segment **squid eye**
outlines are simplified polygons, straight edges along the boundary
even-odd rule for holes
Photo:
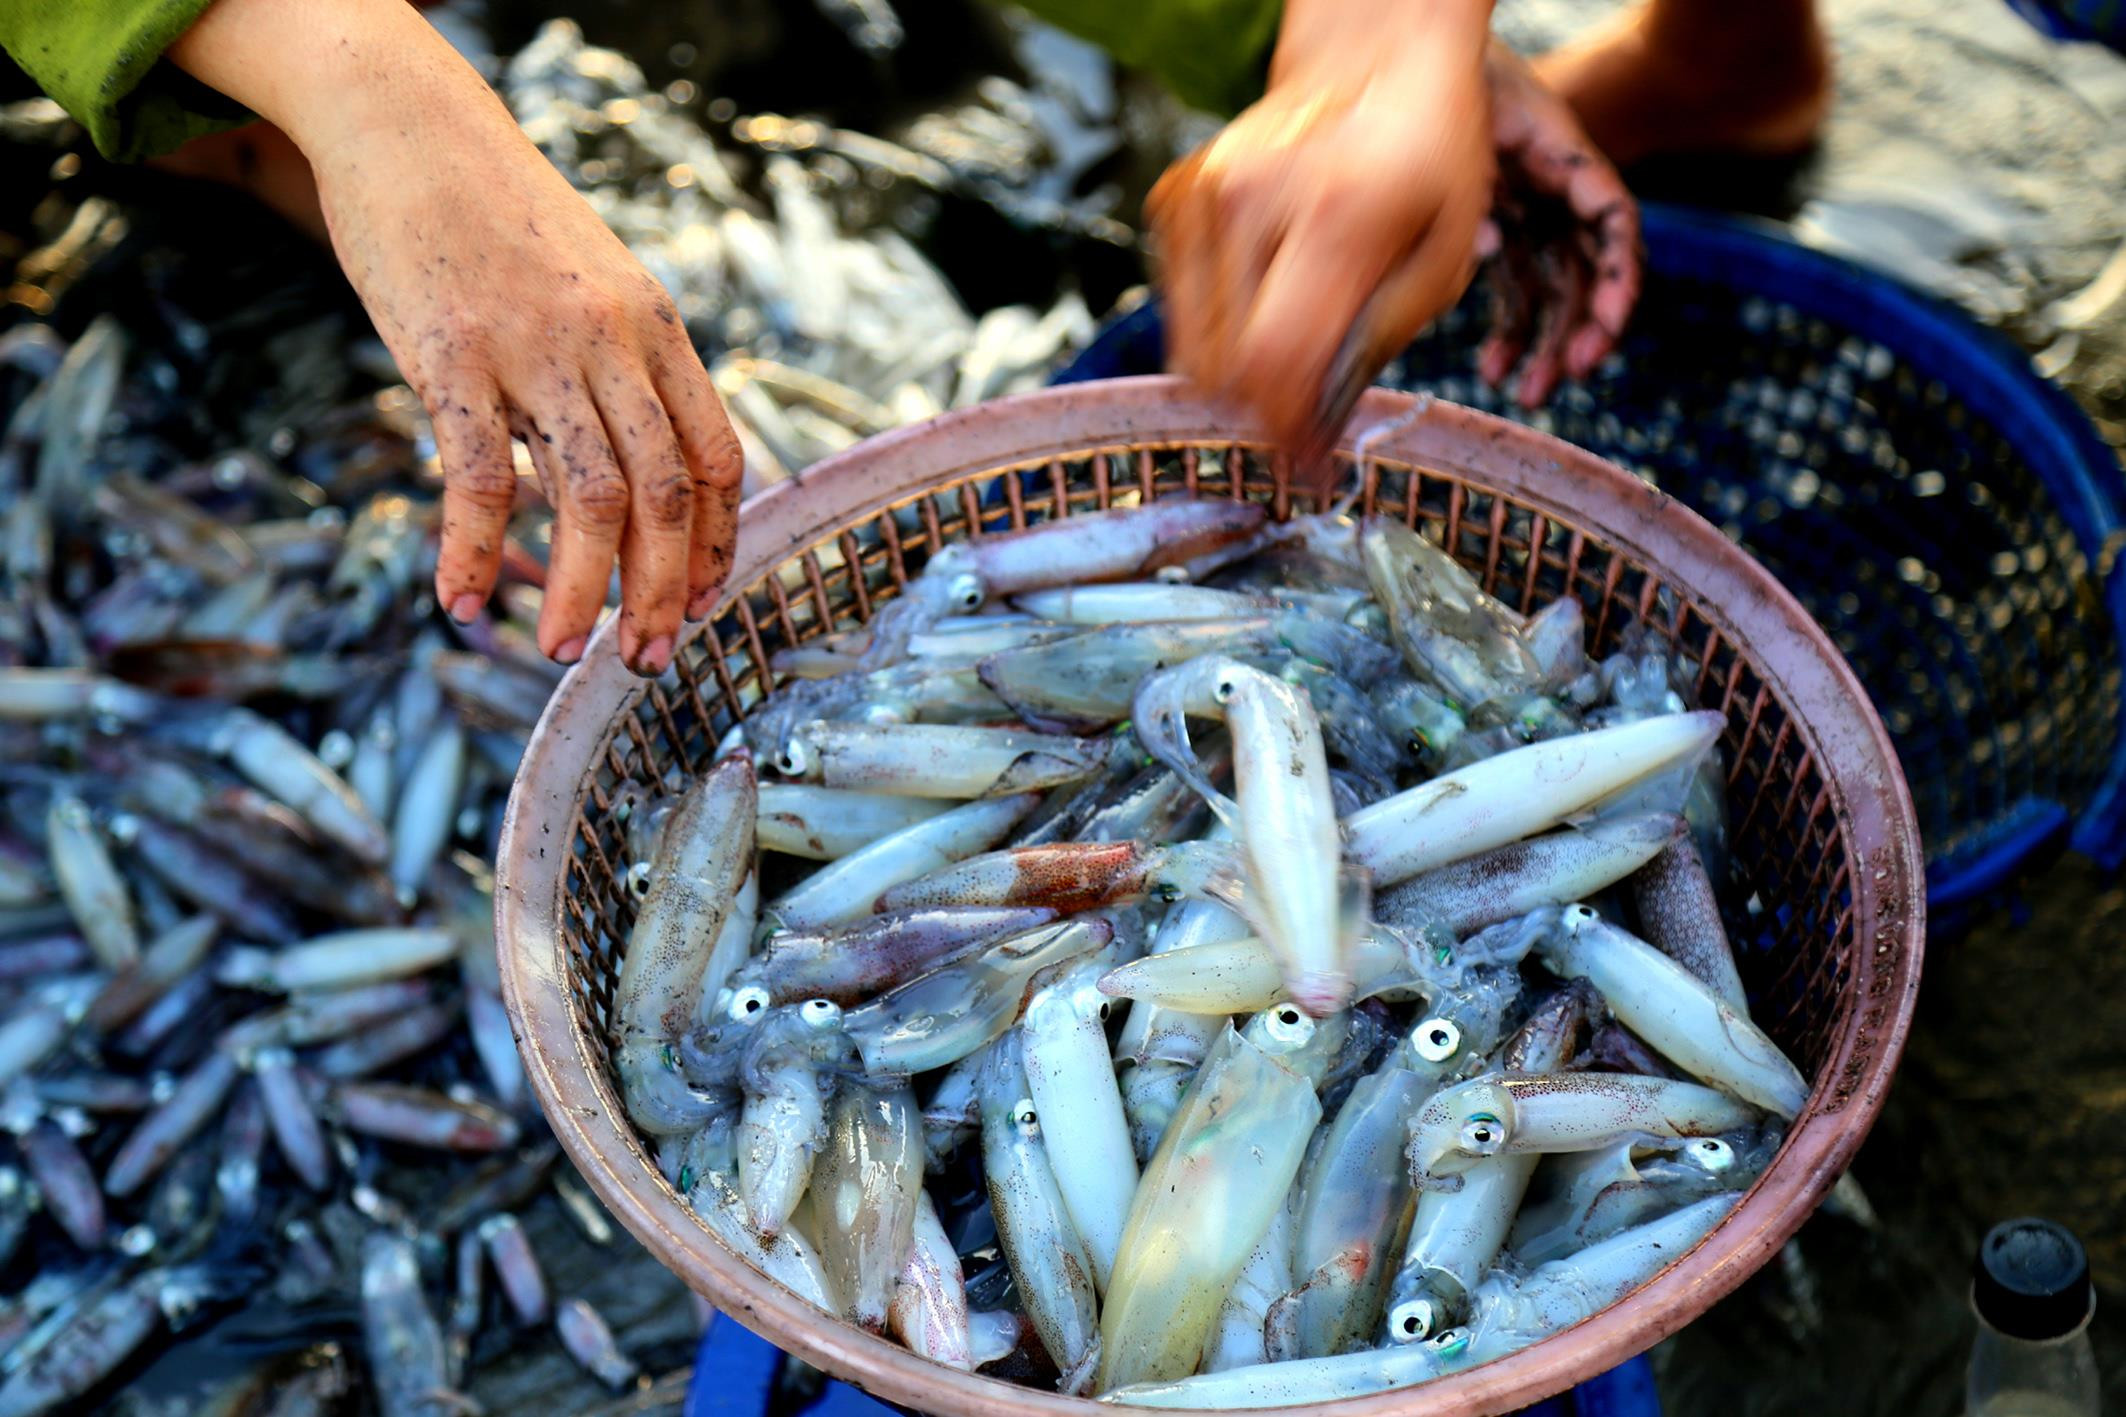
[[[1423,1340],[1431,1335],[1435,1319],[1434,1305],[1427,1299],[1412,1299],[1397,1305],[1389,1312],[1388,1325],[1390,1339],[1400,1344]]]
[[[729,1008],[729,1016],[735,1021],[746,1022],[754,1020],[768,1008],[771,998],[767,990],[758,986],[749,986],[733,992]]]
[[[1428,1062],[1442,1063],[1452,1058],[1460,1050],[1462,1039],[1461,1030],[1452,1021],[1440,1018],[1430,1018],[1420,1022],[1413,1032],[1413,1047],[1418,1056]]]
[[[638,901],[645,899],[649,893],[651,872],[651,864],[646,861],[639,861],[632,864],[626,872],[625,882],[628,893]]]
[[[1312,1019],[1294,1005],[1283,1005],[1271,1011],[1265,1025],[1265,1033],[1272,1040],[1295,1048],[1305,1044],[1312,1036],[1315,1026]]]
[[[1478,1156],[1490,1156],[1498,1153],[1506,1140],[1506,1129],[1500,1118],[1488,1113],[1478,1113],[1470,1117],[1463,1125],[1460,1136],[1460,1150]]]
[[[1576,932],[1581,928],[1600,919],[1598,912],[1586,905],[1576,904],[1565,908],[1563,915],[1563,922],[1569,932]]]
[[[1220,677],[1214,685],[1213,695],[1216,701],[1222,703],[1229,702],[1237,690],[1237,683],[1232,678]]]
[[[984,588],[978,576],[970,573],[955,577],[949,585],[948,595],[953,605],[964,611],[970,612],[979,609],[986,598]]]
[[[342,730],[334,729],[327,732],[320,738],[316,752],[318,759],[336,770],[345,767],[354,757],[355,745],[352,736]]]
[[[1104,1023],[1110,1019],[1112,1011],[1112,1002],[1104,998],[1097,1006],[1097,1013],[1100,1020]]]
[[[1032,1131],[1038,1127],[1038,1117],[1032,1099],[1019,1099],[1010,1109],[1009,1117],[1012,1125],[1026,1131]]]
[[[1456,1356],[1466,1350],[1470,1340],[1470,1331],[1465,1327],[1458,1327],[1442,1332],[1431,1339],[1431,1345],[1435,1352],[1443,1358]]]
[[[800,739],[790,738],[785,744],[776,761],[776,768],[783,776],[797,778],[804,776],[811,764],[811,754],[808,746]]]
[[[1735,1160],[1733,1149],[1727,1142],[1718,1138],[1703,1138],[1693,1143],[1689,1151],[1696,1163],[1709,1172],[1718,1174],[1731,1168]]]
[[[800,1007],[800,1019],[809,1026],[816,1029],[825,1029],[838,1024],[842,1015],[840,1007],[829,999],[816,998],[804,1002]]]

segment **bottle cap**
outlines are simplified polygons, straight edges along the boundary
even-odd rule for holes
[[[2056,1223],[2033,1216],[1999,1223],[1982,1239],[1974,1264],[1973,1304],[1982,1319],[2000,1332],[2023,1340],[2043,1340],[2066,1336],[2082,1324],[2093,1304],[2093,1290],[2085,1251],[2073,1233]]]

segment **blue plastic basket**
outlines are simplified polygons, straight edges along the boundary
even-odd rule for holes
[[[2126,620],[2126,506],[2118,460],[2077,405],[2032,369],[2026,355],[1955,308],[1880,274],[1800,245],[1770,224],[1649,203],[1643,211],[1649,274],[1624,350],[1585,384],[1564,388],[1548,408],[1527,415],[1473,377],[1473,354],[1487,324],[1479,290],[1385,371],[1381,381],[1510,416],[1634,469],[1722,526],[1801,598],[1852,661],[1898,745],[1928,843],[1930,906],[1940,916],[1990,893],[2033,853],[2066,839],[2113,869],[2126,857],[2126,740],[2121,733],[2120,669]],[[1155,372],[1163,363],[1158,307],[1149,304],[1112,323],[1056,382]]]
[[[683,1417],[765,1417],[788,1357],[776,1347],[719,1313],[706,1328],[698,1351]],[[1642,1355],[1564,1395],[1524,1410],[1518,1417],[1661,1417],[1650,1362]],[[802,1409],[804,1417],[894,1417],[902,1411],[839,1381],[829,1381],[816,1399]]]

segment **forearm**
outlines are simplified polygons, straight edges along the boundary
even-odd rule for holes
[[[407,137],[417,130],[460,128],[466,124],[511,123],[507,112],[483,80],[405,0],[337,0],[324,6],[309,0],[217,0],[167,51],[171,61],[200,81],[251,109],[287,132],[313,161],[335,148],[381,132]]]
[[[1480,65],[1487,45],[1494,0],[1287,0],[1270,74],[1273,85],[1317,67],[1370,67],[1383,60],[1421,51],[1436,61]]]

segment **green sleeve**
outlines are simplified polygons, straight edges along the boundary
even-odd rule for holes
[[[1103,48],[1120,63],[1160,78],[1184,103],[1220,116],[1230,116],[1261,96],[1284,0],[1017,0],[1024,10]]]
[[[136,161],[171,151],[195,136],[248,122],[250,114],[163,60],[163,53],[205,10],[213,0],[0,0],[0,48],[88,131],[99,152],[116,161]]]

